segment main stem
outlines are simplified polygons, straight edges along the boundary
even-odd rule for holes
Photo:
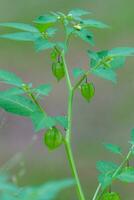
[[[79,197],[80,200],[85,200],[85,199],[80,182],[76,167],[75,162],[73,156],[71,145],[71,140],[72,124],[72,110],[73,104],[74,88],[72,86],[68,70],[65,60],[65,56],[64,51],[62,55],[62,56],[65,69],[66,79],[67,80],[68,92],[69,93],[68,96],[68,128],[66,132],[65,143],[64,141],[65,145],[65,148],[67,156],[71,169],[71,170],[76,182],[77,190]]]

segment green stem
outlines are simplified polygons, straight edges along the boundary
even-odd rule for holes
[[[129,159],[131,157],[133,149],[134,149],[134,145],[132,145],[128,153],[122,162],[119,166],[115,171],[112,176],[112,178],[113,180],[116,176],[122,169]],[[101,188],[101,184],[99,184],[93,197],[92,200],[95,200],[100,199],[104,192],[103,190],[102,192],[98,197],[99,192]]]
[[[68,95],[68,128],[66,132],[66,135],[64,143],[65,144],[65,148],[67,156],[71,169],[73,175],[75,179],[78,193],[79,197],[80,200],[85,200],[85,199],[80,182],[76,167],[71,147],[71,140],[72,124],[72,112],[73,100],[74,92],[71,82],[68,70],[65,59],[65,55],[63,51],[62,56],[62,57],[64,65],[66,77],[68,89],[69,94]]]

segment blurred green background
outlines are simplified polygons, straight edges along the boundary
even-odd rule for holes
[[[130,57],[123,69],[118,71],[118,84],[114,85],[110,82],[94,77],[88,78],[94,82],[96,89],[96,94],[94,100],[89,104],[84,101],[78,91],[76,95],[73,112],[73,149],[83,188],[86,195],[87,199],[91,198],[97,186],[97,172],[95,166],[97,160],[115,160],[120,163],[120,159],[105,151],[102,145],[103,142],[115,143],[120,145],[124,148],[124,152],[127,152],[130,131],[134,126],[134,92],[133,94],[134,82],[133,78],[134,70],[134,58]],[[112,28],[108,30],[94,30],[97,50],[125,46],[134,47],[134,1],[130,0],[70,0],[66,1],[58,0],[25,0],[21,1],[17,0],[0,0],[0,22],[14,21],[19,22],[25,22],[29,23],[37,16],[52,11],[62,11],[66,12],[73,8],[82,8],[93,11],[91,18],[97,19],[109,24]],[[26,82],[31,81],[36,85],[40,83],[53,83],[53,93],[43,101],[46,109],[50,114],[56,115],[66,113],[67,105],[67,95],[65,82],[61,81],[58,85],[51,73],[51,65],[49,57],[49,52],[35,53],[32,43],[24,43],[5,40],[0,40],[0,68],[10,70],[23,77]],[[65,152],[63,147],[54,152],[49,152],[42,144],[41,138],[43,133],[41,132],[37,142],[29,149],[25,151],[23,159],[25,163],[26,173],[17,179],[20,185],[27,185],[40,184],[55,179],[60,179],[71,176],[69,167],[65,157]],[[33,134],[33,129],[30,121],[0,111],[0,162],[1,166],[14,155],[18,152],[24,151],[31,141]],[[78,39],[73,39],[71,45],[68,60],[70,74],[73,67],[83,66],[87,69],[88,63],[85,50],[91,48]],[[133,200],[134,192],[133,190],[134,184],[128,185],[116,183],[113,189],[121,193],[121,200]],[[57,200],[77,200],[74,188],[61,193]],[[11,170],[12,174],[18,173],[20,168],[18,165]]]

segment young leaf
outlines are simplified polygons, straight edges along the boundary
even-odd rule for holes
[[[120,147],[116,145],[112,144],[104,144],[104,147],[111,152],[115,154],[117,154],[122,155],[122,151]]]
[[[30,116],[31,114],[37,110],[37,108],[33,102],[29,99],[23,96],[11,96],[1,95],[0,98],[0,108],[5,110],[6,111],[17,115],[26,116]]]
[[[56,125],[56,122],[54,118],[46,115],[45,113],[41,112],[34,112],[31,116],[32,121],[34,126],[35,132],[38,132],[43,129],[47,128],[51,128],[51,127]]]
[[[68,121],[66,116],[57,116],[53,118],[56,120],[56,124],[60,125],[61,126],[66,129],[68,128]]]
[[[44,16],[40,16],[36,18],[33,22],[35,23],[44,24],[52,24],[56,22],[58,21],[56,20],[58,20],[56,16],[52,15],[42,15]]]
[[[35,48],[37,52],[41,52],[39,51],[50,49],[54,47],[55,45],[55,43],[51,42],[50,42],[47,40],[40,38],[38,38],[35,42]]]
[[[107,192],[103,194],[101,200],[121,200],[120,197],[117,193],[113,192]]]
[[[108,54],[111,56],[133,56],[134,54],[134,48],[125,47],[121,47],[119,48],[115,48],[109,51]]]
[[[134,168],[132,167],[127,167],[125,168],[124,168],[120,174],[119,174],[117,178],[122,181],[125,182],[130,183],[134,183]]]
[[[74,68],[73,70],[73,74],[74,78],[78,78],[83,75],[84,75],[85,71],[83,69],[79,68]]]
[[[0,70],[0,82],[3,82],[9,84],[18,86],[22,86],[23,82],[22,79],[15,74],[11,72],[4,70]]]
[[[38,93],[36,94],[38,95],[43,95],[48,96],[52,89],[52,86],[49,84],[44,84],[40,85],[37,87],[33,89],[32,88],[32,92]]]
[[[105,79],[113,82],[114,83],[118,82],[117,81],[117,76],[115,72],[113,70],[109,69],[98,68],[94,69],[96,68],[91,68],[90,72],[94,75],[98,76]]]
[[[18,32],[16,33],[12,33],[0,35],[0,39],[7,39],[19,41],[34,41],[40,37],[41,36],[40,33],[36,32],[38,33],[32,32]]]
[[[75,9],[70,11],[69,11],[68,15],[71,15],[75,17],[79,17],[85,15],[92,13],[90,12],[85,10],[79,9]]]
[[[23,23],[9,22],[4,22],[0,23],[1,28],[2,27],[6,27],[13,28],[25,31],[32,32],[39,32],[37,28],[31,25]]]
[[[102,161],[98,161],[96,165],[97,170],[104,174],[106,173],[115,171],[118,167],[118,165],[112,162]]]
[[[85,19],[87,20],[83,20],[79,23],[83,26],[81,27],[85,27],[83,28],[91,27],[103,29],[104,28],[108,28],[110,27],[102,22],[96,20],[90,19]]]

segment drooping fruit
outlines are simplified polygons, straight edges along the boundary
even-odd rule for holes
[[[102,200],[120,200],[120,198],[118,194],[114,192],[109,193],[108,191],[107,193],[103,194],[103,195],[101,199]]]
[[[56,62],[58,63],[53,63],[52,66],[52,72],[53,74],[57,79],[59,82],[65,75],[64,64],[61,62]]]
[[[93,83],[90,83],[86,82],[82,84],[81,87],[81,93],[84,98],[89,102],[94,95],[95,93],[95,89]]]
[[[55,127],[53,127],[49,129],[45,132],[43,140],[44,144],[51,150],[53,150],[60,146],[63,142],[63,137],[61,131]]]

